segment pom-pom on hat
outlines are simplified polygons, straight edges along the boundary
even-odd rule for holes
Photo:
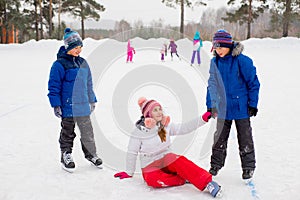
[[[225,30],[221,29],[219,30],[214,34],[213,39],[213,48],[221,47],[232,48],[233,44],[233,42],[231,34]]]
[[[64,36],[63,38],[66,51],[69,51],[78,46],[83,46],[82,40],[78,32],[74,31],[70,28],[66,28],[64,31]]]

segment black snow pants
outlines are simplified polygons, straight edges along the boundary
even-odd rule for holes
[[[240,119],[235,121],[237,132],[237,136],[239,147],[239,152],[241,161],[242,169],[255,169],[255,162],[256,164],[254,146],[252,134],[252,130],[250,122],[250,117],[245,119]],[[217,119],[217,129],[214,135],[214,143],[212,149],[211,162],[211,166],[220,169],[224,166],[227,153],[227,145],[231,127],[232,123],[232,120]]]
[[[81,139],[80,137],[81,145],[82,149],[85,156],[87,159],[87,157],[96,156],[96,149],[94,137],[93,129],[90,118],[89,116],[84,116],[84,117],[62,118],[61,125],[61,129],[59,141],[60,145],[60,148],[62,152],[69,151],[67,152],[72,152],[73,144],[73,142],[76,136],[75,131],[75,124],[77,124],[81,134]]]

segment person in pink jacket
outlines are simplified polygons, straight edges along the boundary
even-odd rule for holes
[[[131,40],[128,40],[127,47],[127,58],[126,62],[129,63],[127,62],[132,62],[133,56],[134,53],[135,55],[135,49],[131,46],[130,41]]]
[[[114,177],[122,179],[127,178],[131,178],[134,174],[136,166],[136,160],[139,153],[143,177],[148,186],[159,188],[175,186],[179,186],[189,182],[202,191],[207,189],[213,197],[220,197],[222,194],[221,186],[213,180],[211,174],[188,159],[185,156],[172,153],[170,136],[180,135],[189,133],[201,126],[207,123],[211,116],[211,112],[205,112],[202,116],[183,124],[178,124],[170,123],[170,117],[163,114],[162,106],[155,100],[148,100],[144,97],[140,97],[138,103],[142,112],[142,118],[136,122],[136,127],[132,133],[129,141],[126,162],[126,171],[120,172],[115,174]]]

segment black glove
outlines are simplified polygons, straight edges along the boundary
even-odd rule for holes
[[[209,108],[208,107],[207,112],[210,112],[211,113],[211,117],[215,119],[218,115],[218,112],[216,107],[212,107],[214,108]]]
[[[248,113],[250,117],[255,116],[257,115],[258,109],[250,106],[248,108]]]
[[[62,114],[62,112],[60,106],[56,106],[55,108],[54,106],[54,114],[59,118],[61,118]]]

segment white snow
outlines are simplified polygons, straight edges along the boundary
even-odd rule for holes
[[[166,38],[144,40],[137,38],[131,41],[137,52],[133,57],[134,63],[126,63],[126,43],[108,39],[102,40],[85,39],[82,55],[90,63],[93,74],[95,91],[99,101],[92,117],[95,125],[95,137],[99,154],[103,159],[105,164],[102,170],[92,166],[84,159],[79,140],[80,134],[76,128],[77,137],[74,143],[73,155],[76,165],[76,171],[72,174],[66,172],[61,169],[58,139],[60,130],[60,120],[54,116],[47,97],[47,84],[50,69],[62,41],[53,40],[31,41],[21,44],[0,45],[1,72],[0,77],[0,195],[0,200],[38,199],[61,200],[106,199],[111,200],[170,199],[174,200],[189,199],[213,199],[207,192],[201,192],[191,185],[161,189],[152,189],[145,184],[138,169],[133,179],[120,180],[113,177],[114,173],[124,170],[126,147],[130,130],[141,113],[136,100],[141,96],[157,99],[164,107],[166,112],[173,121],[181,122],[202,114],[206,110],[205,101],[205,91],[209,65],[211,42],[206,41],[201,52],[202,63],[200,67],[189,65],[192,49],[191,41],[187,39],[177,41],[179,54],[183,57],[180,62],[175,55],[173,62],[167,55],[165,62],[161,62],[159,51],[163,42],[169,42]],[[257,166],[254,177],[256,189],[261,199],[296,200],[300,199],[300,193],[296,190],[300,188],[299,156],[300,126],[298,115],[300,111],[299,101],[300,93],[299,64],[300,38],[293,38],[271,39],[272,38],[257,39],[253,38],[242,42],[245,47],[244,53],[253,59],[261,84],[258,116],[252,119],[252,124],[256,150]],[[233,200],[249,200],[253,199],[248,188],[242,182],[235,127],[233,126],[229,141],[228,154],[225,166],[214,179],[224,188],[224,199]],[[173,151],[183,154],[205,169],[209,169],[210,147],[215,119],[205,126],[200,128],[189,136],[178,137],[173,140],[177,145]]]

